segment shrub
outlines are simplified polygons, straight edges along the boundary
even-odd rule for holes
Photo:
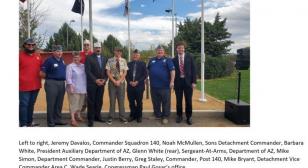
[[[205,79],[210,79],[222,77],[231,75],[234,70],[234,64],[231,57],[227,56],[223,56],[217,57],[206,56],[205,63],[205,76],[204,74]],[[200,54],[194,54],[195,56],[195,61],[197,65],[197,71],[198,77],[201,77],[201,59]]]

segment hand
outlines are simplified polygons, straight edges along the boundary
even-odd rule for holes
[[[97,78],[96,83],[98,86],[102,86],[103,84],[102,79],[98,79]]]
[[[133,84],[135,83],[131,81],[128,83],[133,87],[134,87]]]
[[[68,87],[68,91],[69,93],[73,93],[74,92],[74,88],[73,85],[69,84]]]
[[[120,83],[122,83],[118,80],[114,82],[115,87],[116,86],[120,86]]]
[[[103,78],[101,81],[102,81],[102,85],[105,85],[105,81],[106,82]]]
[[[170,89],[173,89],[174,87],[174,82],[170,82]]]
[[[196,84],[194,83],[192,83],[192,88],[195,89],[196,88]]]
[[[139,85],[138,84],[138,81],[135,81],[135,86]]]

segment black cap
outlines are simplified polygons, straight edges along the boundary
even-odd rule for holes
[[[35,44],[35,41],[31,38],[29,38],[25,40],[24,43],[25,44]]]
[[[156,50],[160,49],[164,49],[162,45],[158,45],[156,48]]]
[[[60,45],[54,45],[52,49],[52,51],[62,51],[62,46]]]
[[[132,52],[135,53],[139,53],[139,51],[140,50],[136,49]]]

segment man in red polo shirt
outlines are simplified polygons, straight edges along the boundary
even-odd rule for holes
[[[80,53],[81,58],[80,62],[83,64],[85,63],[86,57],[92,55],[93,53],[93,51],[91,51],[90,41],[89,40],[85,40],[83,45],[84,45],[83,51],[81,52]]]
[[[25,40],[23,46],[23,50],[19,54],[19,123],[20,127],[38,126],[38,124],[33,123],[33,116],[34,106],[39,91],[41,87],[40,69],[42,62],[40,55],[37,53],[35,51],[36,44],[32,38]]]

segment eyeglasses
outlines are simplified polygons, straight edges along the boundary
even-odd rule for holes
[[[84,44],[84,46],[89,46],[89,44]]]
[[[37,44],[27,44],[25,45],[31,46],[35,46]]]

